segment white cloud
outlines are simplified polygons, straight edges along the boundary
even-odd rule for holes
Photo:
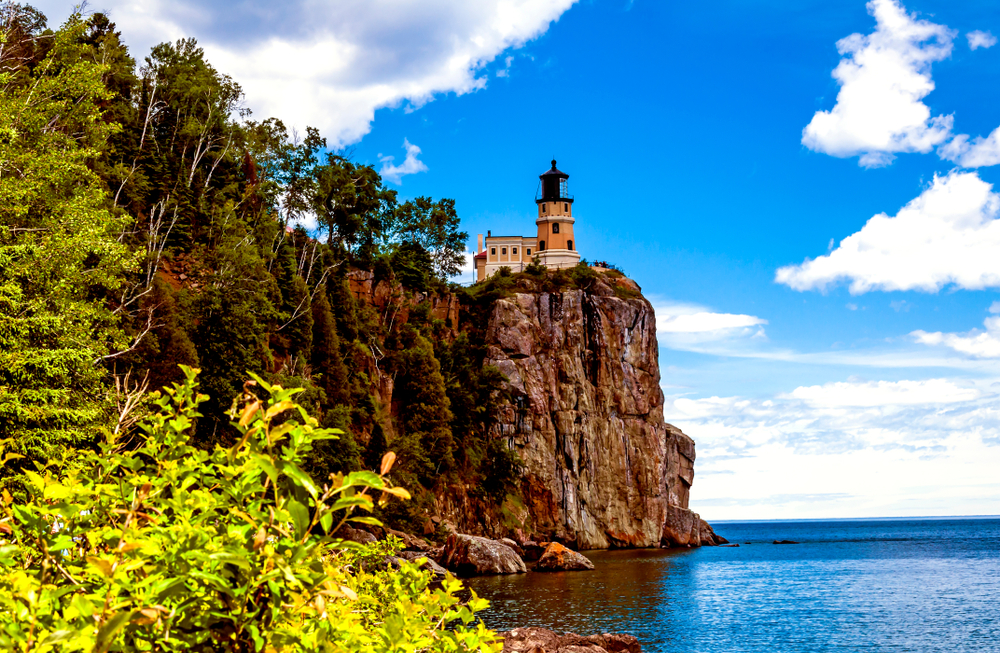
[[[402,183],[402,176],[428,171],[428,167],[418,159],[421,149],[404,138],[403,147],[406,151],[406,156],[402,164],[398,165],[393,165],[394,156],[385,156],[379,155],[379,159],[383,164],[379,174],[384,178],[398,185]]]
[[[974,329],[964,334],[936,332],[914,331],[911,335],[920,343],[933,346],[942,345],[960,353],[977,358],[1000,358],[1000,315],[984,319],[984,331]],[[1000,302],[994,302],[989,309],[992,314],[1000,313]]]
[[[319,127],[333,147],[357,141],[368,132],[376,109],[404,104],[417,108],[442,93],[464,94],[486,86],[485,66],[510,48],[517,48],[545,32],[576,0],[431,0],[427,2],[400,2],[396,0],[339,0],[335,2],[246,0],[237,4],[219,0],[107,0],[99,8],[108,11],[139,61],[155,43],[186,37],[196,37],[214,66],[244,86],[248,105],[259,118],[274,116],[301,130],[307,125]],[[71,5],[60,0],[41,0],[35,3],[55,23],[63,21]]]
[[[832,74],[841,87],[833,110],[817,112],[803,131],[802,143],[811,149],[838,157],[860,156],[859,164],[868,168],[889,165],[897,152],[928,152],[947,139],[951,132],[952,116],[931,116],[929,109],[921,100],[935,88],[931,75],[931,63],[950,56],[955,32],[944,26],[909,16],[902,5],[894,0],[873,0],[866,6],[877,22],[876,30],[868,35],[855,33],[837,42],[838,51],[844,56]]]
[[[952,161],[965,168],[985,167],[1000,164],[1000,128],[997,128],[985,138],[980,136],[971,140],[968,134],[957,135],[950,141],[939,148],[938,153],[941,158]]]
[[[1000,409],[996,392],[988,381],[973,385],[950,379],[894,381],[848,381],[799,388],[766,400],[737,397],[674,398],[665,405],[665,418],[693,437],[698,445],[698,464],[691,506],[708,519],[755,519],[848,517],[944,514],[994,514],[1000,512],[1000,485],[994,473],[1000,462]]]
[[[674,302],[653,296],[652,301],[656,317],[657,335],[659,344],[670,349],[718,353],[725,353],[725,349],[736,343],[745,344],[749,341],[762,341],[767,339],[762,325],[767,324],[767,320],[751,315],[713,312],[699,305]]]
[[[464,260],[459,274],[449,279],[450,281],[464,285],[470,285],[476,281],[476,271],[474,257],[476,253],[468,250],[464,254]]]
[[[871,218],[861,230],[844,239],[832,253],[778,269],[775,280],[796,290],[824,289],[841,280],[850,280],[850,293],[855,294],[876,290],[917,290],[935,292],[950,284],[966,289],[981,289],[1000,286],[1000,223],[997,219],[1000,199],[990,185],[973,172],[954,171],[943,177],[936,176],[929,187],[892,217],[882,213]]]
[[[966,34],[970,50],[975,50],[980,47],[985,49],[991,47],[997,43],[997,38],[987,31],[974,30]]]
[[[919,405],[939,403],[949,403],[974,400],[979,396],[979,392],[972,388],[961,387],[945,379],[932,379],[924,381],[837,382],[797,388],[791,393],[778,397],[803,400],[808,405],[818,407],[877,407],[893,405]]]

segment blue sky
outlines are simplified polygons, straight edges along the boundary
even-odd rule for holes
[[[779,1],[695,3],[595,0],[386,3],[346,0],[325,6],[295,1],[278,8],[256,0],[242,2],[235,27],[229,3],[108,0],[108,7],[137,55],[164,37],[197,36],[216,65],[242,83],[257,117],[274,114],[300,126],[311,124],[395,180],[401,197],[453,197],[474,248],[476,233],[532,234],[537,178],[553,156],[571,177],[578,248],[586,258],[615,262],[640,284],[657,309],[666,418],[696,438],[699,456],[691,506],[708,519],[1000,514],[1000,279],[1000,226],[997,195],[1000,115],[1000,14],[986,1]],[[55,21],[66,13],[63,3],[39,3]]]

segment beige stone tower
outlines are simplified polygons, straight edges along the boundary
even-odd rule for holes
[[[537,254],[542,264],[550,268],[562,268],[576,266],[580,259],[575,240],[573,226],[575,221],[572,214],[573,197],[569,195],[567,182],[569,175],[556,169],[556,161],[552,159],[552,166],[550,170],[540,175],[541,185],[540,197],[535,200],[538,207],[537,228]]]

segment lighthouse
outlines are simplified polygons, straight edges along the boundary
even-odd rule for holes
[[[575,247],[573,227],[575,221],[572,214],[573,198],[568,191],[568,181],[569,175],[558,170],[554,158],[551,169],[540,175],[540,195],[535,199],[538,208],[537,227],[537,251],[542,264],[552,268],[560,268],[576,266],[581,257]]]
[[[490,230],[485,239],[479,234],[475,262],[477,281],[482,281],[503,267],[508,267],[513,272],[520,272],[537,258],[541,264],[551,269],[573,267],[581,261],[574,237],[573,196],[568,193],[568,174],[559,171],[553,158],[550,169],[540,175],[539,191],[536,195],[537,215],[536,223],[537,233],[536,237],[516,236],[493,236]]]

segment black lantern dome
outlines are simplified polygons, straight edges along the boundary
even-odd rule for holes
[[[548,202],[550,201],[573,202],[573,197],[568,194],[568,179],[569,175],[560,171],[556,167],[556,160],[552,159],[552,168],[539,176],[541,183],[541,193],[540,197],[536,197],[536,203]]]

